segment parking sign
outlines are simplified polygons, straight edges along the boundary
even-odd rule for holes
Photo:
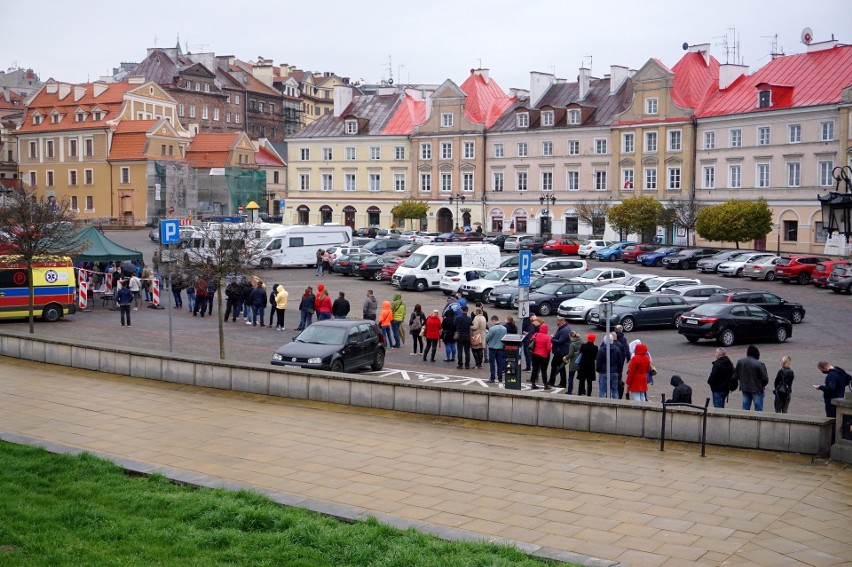
[[[160,240],[162,244],[179,244],[179,227],[180,221],[176,219],[171,220],[160,220]]]
[[[531,278],[531,270],[532,252],[528,250],[522,250],[519,254],[519,287],[529,287]]]

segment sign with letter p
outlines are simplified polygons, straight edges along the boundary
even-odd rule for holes
[[[162,244],[179,244],[179,219],[174,219],[172,220],[160,220],[160,240]]]

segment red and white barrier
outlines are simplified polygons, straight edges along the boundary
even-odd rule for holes
[[[155,278],[152,281],[152,301],[153,305],[158,306],[160,305],[160,297],[159,280]]]
[[[78,308],[81,310],[86,309],[88,300],[87,293],[88,284],[85,279],[81,279],[79,283],[79,289]]]
[[[113,291],[113,273],[107,273],[105,274],[105,278],[106,292],[108,293],[112,293]]]

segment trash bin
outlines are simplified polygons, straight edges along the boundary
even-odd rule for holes
[[[502,339],[504,346],[506,364],[504,380],[504,389],[521,390],[521,347],[524,336],[519,334],[507,334]]]

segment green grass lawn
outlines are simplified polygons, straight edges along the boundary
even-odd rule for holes
[[[299,509],[280,506],[261,496],[249,492],[197,489],[176,485],[159,476],[143,477],[128,476],[114,464],[89,455],[74,456],[50,454],[44,450],[0,442],[0,566],[149,566],[156,565],[197,566],[227,565],[308,567],[339,566],[472,566],[532,566],[551,565],[508,547],[482,543],[449,542],[411,530],[401,531],[370,521],[350,524]]]

